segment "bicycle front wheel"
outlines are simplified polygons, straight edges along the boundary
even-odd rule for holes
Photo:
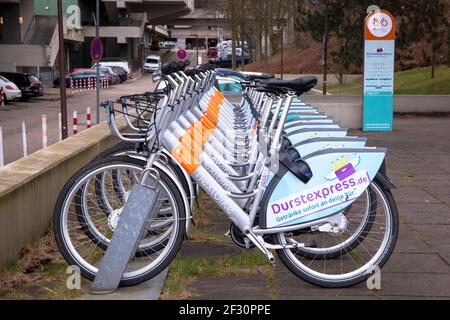
[[[139,177],[143,169],[141,162],[128,159],[124,162],[119,158],[90,164],[72,178],[66,185],[61,193],[55,208],[54,223],[55,238],[62,254],[69,264],[79,266],[83,276],[90,280],[94,280],[101,262],[118,222],[122,210],[127,197],[117,197],[117,189],[114,185],[119,178],[121,182],[121,188],[124,194],[130,189],[134,183],[130,177]],[[151,175],[147,184],[157,186],[158,196],[155,207],[158,212],[153,220],[147,222],[147,231],[143,233],[136,256],[129,262],[120,284],[122,286],[131,286],[147,281],[156,276],[169,266],[177,254],[184,240],[186,212],[184,206],[182,195],[176,184],[167,174],[158,169],[159,177]],[[111,193],[116,196],[108,198],[112,211],[109,216],[105,215],[103,204],[99,203],[99,197],[95,195],[96,181],[100,175],[104,179],[102,183],[105,194]]]

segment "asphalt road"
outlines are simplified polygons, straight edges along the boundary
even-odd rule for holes
[[[48,131],[49,145],[56,143],[59,139],[58,122],[58,116],[60,112],[60,101],[45,101],[32,99],[28,102],[13,102],[0,109],[0,126],[3,132],[5,165],[23,157],[22,130],[22,121],[26,122],[28,142],[28,154],[38,151],[42,148],[42,115],[46,115],[48,119]],[[69,133],[72,133],[71,119],[74,110],[78,112],[79,131],[86,130],[86,113],[87,107],[91,107],[92,113],[92,123],[96,124],[95,106],[96,102],[95,91],[78,95],[68,99],[67,104],[69,119]],[[146,75],[137,80],[112,87],[101,92],[101,101],[111,100],[115,100],[122,96],[131,94],[148,92],[153,90],[155,86],[150,75]],[[104,110],[100,109],[100,122],[105,119]]]

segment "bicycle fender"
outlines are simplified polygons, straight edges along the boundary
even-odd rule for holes
[[[270,191],[267,195],[268,199],[265,204],[261,221],[261,227],[266,229],[275,228],[290,227],[294,225],[308,223],[331,216],[344,210],[362,195],[377,175],[385,159],[386,149],[372,148],[361,148],[357,149],[332,149],[319,151],[303,158],[310,167],[312,174],[311,180],[306,184],[302,182],[292,173],[288,171],[282,173],[275,186],[269,187]]]

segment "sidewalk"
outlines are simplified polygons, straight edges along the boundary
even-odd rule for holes
[[[178,296],[182,298],[206,300],[211,299],[229,299],[238,300],[263,299],[450,299],[450,146],[450,117],[408,117],[396,117],[396,131],[392,133],[372,133],[352,132],[352,135],[367,136],[371,146],[388,147],[388,173],[398,188],[394,193],[398,205],[401,223],[400,234],[396,250],[391,259],[382,271],[382,290],[376,292],[368,290],[365,284],[352,288],[331,290],[318,288],[304,282],[293,275],[279,262],[275,269],[267,265],[264,257],[253,249],[250,253],[235,246],[232,241],[223,237],[229,226],[228,220],[209,199],[203,201],[202,206],[205,211],[206,222],[201,227],[210,237],[192,235],[197,240],[185,242],[181,255],[171,268],[164,293],[166,297],[177,275],[189,271],[189,277],[185,278],[185,284]],[[241,264],[238,268],[230,271],[228,261]],[[215,271],[214,266],[223,268]]]

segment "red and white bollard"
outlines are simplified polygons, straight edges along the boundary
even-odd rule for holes
[[[3,87],[0,87],[0,107],[4,107],[5,105],[5,99],[4,94]]]
[[[0,167],[4,166],[4,154],[3,139],[3,135],[1,125],[0,128]]]
[[[74,135],[78,134],[78,116],[77,111],[74,111],[73,113],[73,117],[72,121],[73,129],[72,134]]]
[[[70,82],[71,92],[73,96],[75,92],[74,84],[74,81],[71,77],[70,80]],[[62,85],[61,83],[60,85]]]
[[[42,117],[42,144],[43,148],[47,148],[48,146],[48,132],[47,117],[48,116],[44,115]]]
[[[60,141],[64,140],[62,138],[62,115],[60,112],[58,115],[58,120],[59,136],[59,141]]]
[[[86,117],[86,121],[87,129],[90,129],[92,126],[91,109],[89,106],[87,109]]]
[[[27,134],[26,126],[25,122],[22,122],[22,139],[23,151],[23,155],[24,157],[28,156],[28,151]]]

